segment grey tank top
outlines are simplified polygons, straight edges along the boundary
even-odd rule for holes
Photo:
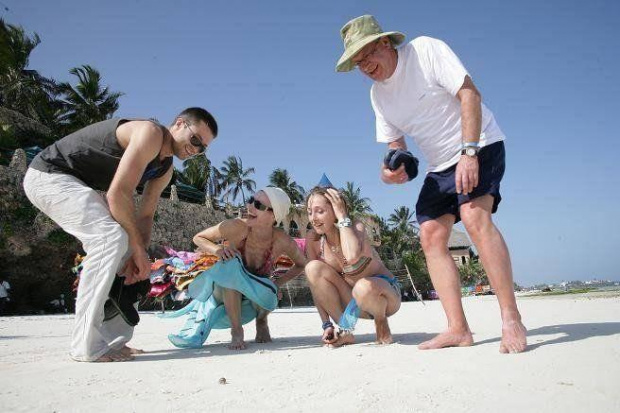
[[[44,172],[53,173],[69,174],[81,180],[91,188],[104,191],[108,190],[115,174],[124,151],[118,142],[116,135],[117,127],[126,122],[140,119],[131,119],[111,118],[88,126],[62,138],[46,148],[34,158],[30,165],[31,168]],[[172,157],[167,157],[160,161],[158,154],[147,166],[141,178],[140,186],[150,180],[163,176],[172,165]],[[168,133],[163,126],[159,125],[164,133]]]

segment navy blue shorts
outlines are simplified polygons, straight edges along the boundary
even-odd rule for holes
[[[469,195],[456,194],[455,174],[456,164],[442,172],[432,172],[427,174],[416,205],[416,219],[419,224],[429,220],[436,219],[446,214],[453,214],[456,218],[456,222],[460,221],[459,206],[475,198],[489,194],[494,197],[492,212],[496,212],[501,199],[500,190],[500,182],[505,172],[505,150],[503,141],[499,141],[481,149],[478,155],[479,165],[479,184]]]

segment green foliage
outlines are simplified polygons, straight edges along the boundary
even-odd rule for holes
[[[256,182],[248,177],[256,172],[254,167],[244,169],[241,158],[230,156],[223,162],[224,166],[220,168],[221,180],[221,186],[224,191],[223,196],[226,201],[232,198],[232,201],[235,201],[240,193],[241,193],[243,205],[246,203],[244,188],[250,193],[254,193],[256,186]]]
[[[286,169],[277,168],[269,175],[269,180],[270,184],[274,186],[282,189],[289,197],[293,205],[294,204],[299,204],[304,202],[305,191],[304,188],[297,184],[291,177]]]
[[[8,24],[0,18],[0,106],[19,112],[29,118],[46,125],[52,125],[55,120],[55,113],[58,107],[57,103],[54,98],[56,94],[56,82],[39,74],[36,70],[28,68],[30,55],[41,42],[40,38],[36,33],[31,36],[26,34],[21,26]]]
[[[59,246],[64,246],[70,244],[74,242],[74,237],[67,233],[61,229],[56,229],[52,231],[47,235],[47,239],[52,245]]]
[[[461,284],[465,286],[470,285],[476,285],[480,284],[484,285],[488,285],[489,281],[485,271],[482,265],[477,258],[468,260],[467,263],[458,267],[459,272],[460,276]]]
[[[407,266],[418,291],[428,291],[433,289],[432,283],[428,271],[425,258],[423,252],[420,250],[406,252],[402,256],[403,264]],[[405,289],[407,285],[405,282]]]
[[[124,94],[117,92],[110,92],[109,87],[101,84],[101,74],[94,67],[87,65],[83,65],[79,67],[72,68],[69,72],[78,78],[78,83],[74,86],[67,82],[60,83],[57,88],[61,96],[64,112],[60,120],[68,126],[65,135],[91,124],[111,118],[119,107],[118,99]]]
[[[183,171],[177,171],[176,177],[177,181],[190,186],[205,193],[211,173],[211,162],[203,155],[197,156],[186,159],[183,163]]]
[[[345,183],[345,188],[341,188],[342,194],[346,201],[349,208],[349,213],[350,217],[354,219],[366,216],[372,212],[370,205],[370,199],[365,197],[361,197],[361,188],[355,188],[354,183],[349,181]]]
[[[16,148],[18,142],[20,147],[36,145],[45,147],[56,139],[92,123],[110,118],[119,106],[118,100],[123,93],[110,92],[108,87],[101,85],[101,74],[88,64],[72,69],[68,72],[78,78],[78,83],[74,86],[67,82],[59,83],[53,79],[42,76],[39,72],[28,67],[31,53],[42,42],[38,34],[28,35],[21,26],[11,25],[0,19],[0,107],[17,115],[11,115],[9,121],[20,125],[10,132],[12,141],[6,141],[7,137],[0,137],[4,142],[10,144],[5,148]]]
[[[33,223],[38,213],[38,211],[33,205],[28,202],[24,202],[20,207],[13,210],[12,215],[13,219],[21,223],[25,223],[29,224]]]

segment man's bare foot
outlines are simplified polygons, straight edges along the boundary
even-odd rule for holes
[[[228,346],[229,349],[234,350],[242,350],[246,349],[246,344],[244,341],[244,332],[242,327],[238,329],[231,329],[231,334],[232,338],[231,342]]]
[[[97,362],[122,362],[134,360],[134,356],[132,355],[127,355],[122,353],[124,352],[120,351],[110,351],[102,356],[96,360],[94,361]]]
[[[502,338],[499,351],[504,354],[509,353],[519,353],[525,351],[527,344],[526,335],[527,331],[525,327],[521,322],[520,317],[510,320],[504,320],[502,328]]]
[[[257,318],[256,323],[256,332],[255,343],[265,343],[272,342],[270,335],[269,327],[266,318],[260,319]]]
[[[328,345],[330,347],[340,347],[346,345],[353,344],[355,343],[355,339],[352,333],[348,331],[342,331],[337,334],[337,338],[336,341]]]
[[[390,329],[388,323],[387,318],[379,321],[375,318],[375,325],[377,338],[376,341],[377,344],[392,344],[393,340]]]
[[[432,339],[421,343],[418,347],[420,350],[437,349],[448,347],[460,347],[471,346],[473,343],[473,338],[471,332],[468,330],[464,330],[454,331],[450,329],[439,334]]]
[[[144,350],[140,349],[133,348],[125,345],[124,347],[120,349],[120,351],[123,355],[130,356],[136,355],[139,354],[144,354],[145,352]]]

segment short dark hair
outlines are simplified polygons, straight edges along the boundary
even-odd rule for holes
[[[193,124],[202,121],[208,126],[212,133],[214,138],[216,138],[218,133],[218,126],[216,121],[212,114],[211,114],[206,110],[202,108],[198,107],[191,107],[186,109],[179,113],[175,119],[180,117],[188,121]]]

